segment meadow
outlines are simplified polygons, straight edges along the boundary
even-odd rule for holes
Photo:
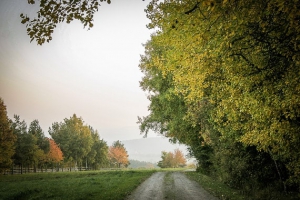
[[[154,170],[122,170],[117,171],[99,171],[77,172],[42,173],[35,174],[11,175],[0,176],[0,199],[6,200],[21,199],[77,199],[90,199],[88,200],[97,199],[105,200],[114,199],[112,200],[124,199],[131,192],[142,182],[155,172]]]

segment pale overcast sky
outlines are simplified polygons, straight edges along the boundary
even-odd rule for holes
[[[48,129],[53,122],[61,122],[64,118],[68,118],[75,114],[82,117],[85,122],[98,130],[102,138],[107,141],[136,139],[143,137],[139,133],[138,125],[136,124],[137,116],[144,116],[148,114],[147,107],[149,103],[146,97],[146,93],[140,89],[139,85],[142,75],[138,67],[140,56],[144,51],[143,45],[150,37],[151,31],[145,27],[148,22],[144,10],[149,1],[135,0],[114,0],[110,6],[103,2],[94,19],[94,27],[90,30],[84,29],[80,22],[75,21],[68,25],[60,24],[54,33],[51,43],[39,46],[34,42],[30,43],[30,39],[27,35],[25,26],[21,24],[19,16],[21,12],[33,14],[37,11],[34,6],[28,5],[26,0],[0,0],[0,95],[7,107],[9,117],[12,118],[14,114],[20,115],[28,124],[35,119],[38,119],[45,133],[48,134]],[[148,136],[152,137],[157,135],[153,133]]]

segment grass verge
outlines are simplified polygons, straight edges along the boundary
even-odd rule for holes
[[[266,190],[257,191],[247,195],[242,193],[242,191],[231,188],[225,184],[218,181],[210,177],[197,172],[185,172],[185,173],[190,179],[195,181],[199,183],[203,188],[221,200],[255,200],[259,199],[270,200],[294,200],[299,199],[299,194],[291,193],[287,194],[283,194],[270,189],[270,190],[266,189]]]
[[[241,195],[238,190],[235,190],[220,182],[215,180],[210,177],[197,172],[185,172],[186,175],[191,179],[199,183],[202,187],[213,195],[217,197],[221,200],[243,200],[248,199]]]
[[[38,174],[11,175],[5,176],[0,176],[0,199],[6,200],[19,199],[71,199],[75,200],[86,199],[90,200],[92,199],[113,200],[124,199],[129,194],[142,182],[152,174],[155,170],[130,170],[126,171],[103,171],[81,172],[52,173]]]

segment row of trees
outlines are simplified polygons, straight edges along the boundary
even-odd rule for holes
[[[151,102],[149,107],[150,113],[147,117],[139,117],[140,131],[145,134],[151,129],[168,137],[175,142],[178,141],[188,145],[191,154],[195,156],[199,164],[199,170],[212,175],[233,187],[248,189],[272,187],[284,190],[299,188],[300,182],[300,158],[299,154],[300,142],[300,37],[300,15],[299,11],[300,1],[296,0],[285,1],[277,0],[268,1],[258,0],[226,0],[222,1],[206,0],[202,1],[190,0],[176,1],[178,0],[164,1],[152,0],[146,10],[147,16],[151,21],[148,26],[156,31],[145,45],[145,54],[141,56],[140,69],[145,74],[140,84],[142,89],[149,92],[148,98]]]
[[[114,142],[112,146],[108,147],[107,143],[102,139],[100,139],[98,132],[91,127],[85,124],[83,120],[75,115],[59,123],[55,121],[49,129],[52,139],[46,137],[37,120],[32,121],[28,129],[25,120],[21,121],[19,116],[15,115],[13,120],[8,118],[6,108],[2,99],[0,97],[0,174],[10,169],[15,165],[20,166],[22,174],[23,168],[33,167],[35,172],[39,168],[41,169],[49,167],[59,167],[63,168],[67,167],[72,168],[79,168],[83,167],[91,169],[98,169],[101,167],[126,167],[129,165],[127,152],[123,144],[119,141]]]
[[[61,150],[57,144],[53,139],[46,138],[39,124],[39,120],[33,120],[30,124],[28,129],[25,121],[21,121],[19,116],[15,115],[13,120],[9,119],[7,116],[6,106],[5,106],[3,101],[0,97],[0,116],[1,114],[0,123],[0,173],[2,173],[9,169],[14,165],[19,165],[21,168],[21,173],[24,166],[28,167],[30,166],[34,167],[34,171],[36,171],[38,167],[42,168],[46,166],[46,165],[58,163],[63,160],[63,154]]]
[[[174,152],[170,152],[162,151],[161,160],[162,158],[162,160],[158,162],[158,166],[162,168],[175,168],[182,167],[186,166],[186,160],[183,153],[179,149],[175,149]]]

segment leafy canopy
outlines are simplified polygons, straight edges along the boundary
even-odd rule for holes
[[[219,132],[223,141],[241,142],[244,146],[255,146],[257,150],[270,154],[274,160],[279,160],[284,162],[290,173],[290,180],[299,183],[300,162],[299,151],[300,112],[299,62],[300,58],[299,50],[300,46],[299,39],[300,34],[299,13],[300,2],[296,0],[287,1],[275,0],[271,1],[255,0],[240,1],[236,0],[215,1],[211,0],[200,1],[190,0],[179,1],[175,0],[164,1],[152,0],[146,10],[147,16],[151,21],[148,26],[157,32],[151,36],[151,57],[146,57],[141,60],[146,66],[141,69],[149,73],[155,69],[165,77],[171,77],[172,93],[182,97],[187,108],[187,112],[184,119],[195,126],[204,124],[198,119],[204,104],[213,106],[208,113],[209,127],[213,126],[215,131]],[[208,142],[212,139],[210,134],[201,132],[201,136]],[[162,125],[167,126],[175,120],[168,120]],[[147,90],[153,89],[149,85]]]

